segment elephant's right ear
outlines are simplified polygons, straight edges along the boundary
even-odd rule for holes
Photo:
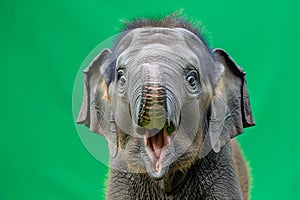
[[[107,67],[109,67],[109,63],[111,52],[109,49],[104,49],[90,64],[84,71],[85,75],[84,84],[84,95],[81,108],[77,119],[77,123],[84,124],[91,129],[90,131],[101,134],[107,136],[111,128],[109,123],[111,112],[110,104],[108,98],[108,93],[105,78],[104,72]]]
[[[221,147],[226,144],[228,140],[242,133],[246,127],[254,126],[255,124],[252,113],[248,91],[246,83],[246,74],[223,49],[215,49],[211,52],[215,55],[215,64],[216,68],[214,72],[214,79],[213,83],[214,93],[211,103],[210,118],[208,131],[210,135],[211,143],[212,147],[215,152],[219,152]]]

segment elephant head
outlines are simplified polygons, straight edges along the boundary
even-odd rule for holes
[[[220,49],[209,49],[202,38],[195,32],[183,26],[174,27],[162,26],[152,26],[148,24],[148,26],[132,27],[122,33],[112,50],[108,49],[103,50],[94,60],[85,71],[85,83],[84,96],[77,122],[84,124],[92,131],[104,135],[108,142],[112,159],[112,166],[118,165],[131,172],[142,173],[147,173],[154,179],[161,179],[168,174],[188,169],[196,160],[204,156],[212,150],[216,152],[232,138],[243,132],[243,127],[254,126],[245,79],[245,73],[235,63],[226,52]]]

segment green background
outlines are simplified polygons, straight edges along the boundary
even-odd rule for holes
[[[88,53],[102,41],[116,33],[121,26],[120,19],[129,19],[135,16],[169,13],[184,7],[184,13],[193,18],[201,20],[207,29],[211,46],[224,48],[247,72],[249,89],[253,111],[257,126],[247,129],[244,134],[238,137],[252,168],[253,180],[252,199],[300,199],[300,163],[299,159],[300,149],[299,115],[300,111],[299,56],[300,33],[299,22],[299,3],[295,0],[277,0],[227,1],[222,0],[208,1],[185,0],[145,1],[88,1],[68,0],[64,1],[10,0],[1,0],[0,5],[0,57],[1,61],[0,72],[1,100],[0,175],[0,200],[25,199],[104,199],[104,187],[107,176],[108,168],[99,162],[86,150],[77,133],[72,114],[72,94],[74,81],[78,70]]]

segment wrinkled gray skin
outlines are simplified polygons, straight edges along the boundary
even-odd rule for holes
[[[245,82],[244,73],[224,51],[220,49],[209,50],[199,37],[184,28],[144,27],[131,30],[121,36],[113,50],[106,49],[99,55],[95,59],[85,71],[86,75],[85,84],[85,96],[78,119],[78,123],[83,123],[93,131],[104,135],[108,141],[111,157],[111,169],[107,195],[107,199],[242,199],[243,194],[249,191],[242,191],[237,168],[233,163],[230,139],[242,132],[243,128],[254,125],[249,104],[247,88]]]

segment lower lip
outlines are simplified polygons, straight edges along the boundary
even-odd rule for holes
[[[163,162],[166,157],[166,148],[169,143],[170,145],[171,139],[171,138],[167,133],[165,129],[164,132],[164,142],[163,146],[160,150],[161,152],[159,157],[158,159],[154,151],[150,145],[152,145],[145,135],[144,138],[144,144],[146,148],[146,152],[148,156],[149,156],[151,160],[149,164],[150,164],[151,168],[151,172],[150,172],[155,179],[158,179],[158,177],[163,177],[163,173],[164,175],[166,171],[163,167]]]

